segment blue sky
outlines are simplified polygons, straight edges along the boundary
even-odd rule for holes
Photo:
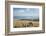
[[[12,16],[39,16],[39,9],[37,8],[15,8],[13,9],[13,13],[14,15]]]
[[[39,8],[13,8],[13,16],[28,16],[39,17]]]

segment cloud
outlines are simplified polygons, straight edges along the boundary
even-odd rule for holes
[[[26,11],[23,10],[19,10],[16,12],[20,12],[21,13]]]
[[[13,14],[15,16],[39,16],[39,9],[35,8],[18,8],[20,9],[16,8],[18,9],[14,9]]]

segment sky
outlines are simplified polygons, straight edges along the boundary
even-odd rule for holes
[[[35,17],[39,17],[39,8],[13,8],[13,16],[25,16],[26,16],[26,19],[28,15],[29,16]],[[22,18],[23,17],[21,17],[21,18]],[[28,17],[29,18],[31,17]]]

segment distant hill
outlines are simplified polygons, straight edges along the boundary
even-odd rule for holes
[[[26,20],[31,21],[31,20],[35,21],[39,21],[39,19],[18,19],[21,20]]]
[[[40,18],[37,16],[15,16],[12,18],[17,19],[27,20],[28,18],[28,20],[31,19],[29,20],[35,19],[33,20],[38,19]]]

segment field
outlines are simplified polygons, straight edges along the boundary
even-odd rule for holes
[[[27,20],[13,20],[13,27],[16,28],[27,27],[39,27],[39,21],[35,21],[29,20],[31,21]]]

